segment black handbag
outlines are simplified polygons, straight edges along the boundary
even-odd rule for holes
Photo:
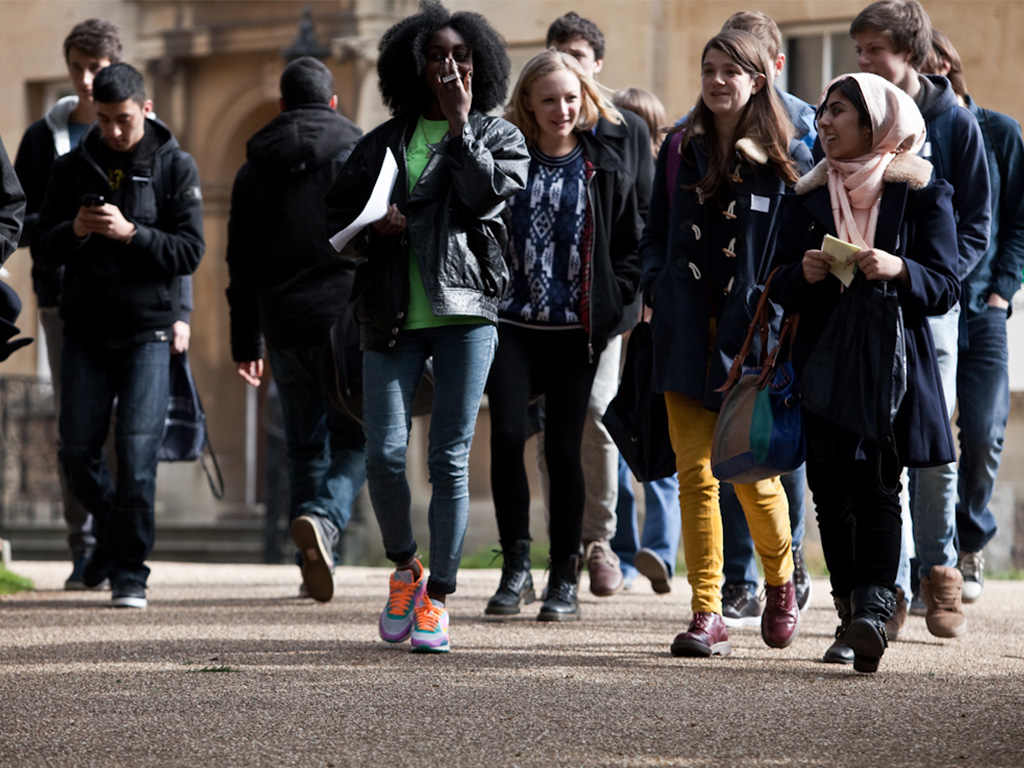
[[[353,316],[351,307],[346,304],[338,318],[330,328],[323,357],[322,374],[328,398],[333,409],[347,418],[353,428],[362,430],[362,396],[363,390],[362,367],[362,352],[360,348],[358,324]],[[432,409],[434,389],[433,360],[428,357],[414,397],[411,416],[429,415]]]
[[[205,415],[187,357],[187,353],[183,352],[179,354],[170,354],[169,385],[168,405],[157,458],[161,462],[182,462],[200,460],[212,492],[217,499],[224,499],[224,484],[217,459],[209,440]],[[205,460],[208,451],[214,470],[213,474]]]
[[[649,324],[642,321],[633,328],[628,341],[623,372],[618,392],[609,405],[603,417],[604,424],[630,469],[640,482],[649,482],[673,475],[676,471],[676,459],[669,437],[667,412],[663,393],[653,391],[653,339]]]
[[[848,288],[844,290],[802,372],[798,386],[804,408],[828,422],[861,436],[878,445],[880,478],[885,488],[896,488],[900,467],[892,424],[907,389],[906,343],[902,314],[896,287],[885,281],[869,281],[858,271]]]

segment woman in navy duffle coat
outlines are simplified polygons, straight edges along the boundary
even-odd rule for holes
[[[887,280],[897,288],[905,330],[908,389],[892,425],[899,461],[903,466],[929,466],[953,461],[955,453],[927,316],[945,314],[959,299],[956,228],[951,203],[952,188],[943,180],[933,180],[932,164],[914,154],[925,141],[924,121],[912,98],[875,74],[853,74],[836,79],[822,97],[817,119],[827,158],[797,182],[795,193],[786,198],[780,217],[775,263],[782,264],[771,285],[771,296],[789,312],[801,312],[793,352],[798,380],[834,309],[842,300],[842,283],[828,271],[830,258],[820,250],[826,233],[862,247],[851,259],[868,280]],[[841,622],[825,662],[853,663],[858,671],[874,672],[887,644],[885,625],[895,608],[895,583],[902,532],[898,492],[881,478],[878,445],[807,412],[807,476],[814,500],[834,597]],[[876,173],[871,193],[866,192],[865,177]]]
[[[761,269],[771,257],[776,215],[787,185],[796,182],[797,172],[788,151],[791,127],[767,75],[772,67],[760,42],[746,31],[724,30],[707,44],[702,54],[701,96],[681,130],[666,139],[659,156],[646,228],[641,244],[641,284],[646,302],[653,307],[654,389],[665,393],[671,442],[675,451],[687,578],[693,591],[690,628],[676,636],[670,650],[680,656],[727,655],[731,649],[722,614],[723,533],[718,481],[711,472],[711,447],[722,395],[714,391],[724,383],[733,357],[740,351],[753,311],[749,304]],[[767,602],[761,626],[763,640],[772,647],[786,647],[795,637],[800,614],[795,602],[788,504],[778,477],[734,486],[764,568]]]

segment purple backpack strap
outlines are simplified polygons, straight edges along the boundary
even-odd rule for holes
[[[681,161],[680,149],[683,136],[683,130],[675,132],[671,135],[670,144],[666,161],[666,188],[670,209],[673,202],[677,179]]]

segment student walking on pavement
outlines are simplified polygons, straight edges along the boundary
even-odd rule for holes
[[[364,439],[360,423],[334,405],[325,385],[324,366],[331,361],[326,345],[331,326],[342,312],[350,312],[349,299],[355,266],[351,259],[338,259],[324,235],[323,198],[362,133],[357,126],[338,113],[333,75],[323,63],[311,57],[300,57],[286,66],[280,80],[280,113],[247,141],[247,160],[237,174],[232,193],[227,252],[230,284],[226,292],[230,307],[232,353],[239,375],[252,386],[261,385],[264,345],[280,398],[285,427],[291,532],[300,553],[303,591],[317,601],[328,602],[334,594],[334,552],[351,516],[352,505],[365,480]]]
[[[578,582],[585,491],[580,449],[592,383],[604,348],[636,291],[638,279],[637,250],[641,227],[632,175],[615,147],[591,132],[599,117],[617,123],[622,117],[572,56],[551,49],[534,56],[525,66],[511,96],[506,116],[525,133],[531,156],[527,187],[510,201],[510,243],[507,259],[511,275],[510,289],[499,308],[499,344],[488,385],[491,426],[491,484],[505,565],[498,591],[487,604],[488,615],[518,614],[520,601],[533,599],[529,554],[529,488],[523,454],[528,431],[528,404],[531,398],[545,394],[544,455],[550,483],[550,578],[538,620],[559,621],[579,619]]]
[[[701,95],[687,120],[664,142],[659,157],[651,204],[641,247],[642,290],[653,311],[651,326],[654,343],[654,387],[665,394],[671,442],[676,453],[684,552],[693,596],[691,625],[672,642],[673,654],[691,656],[727,655],[731,649],[722,614],[723,539],[717,480],[710,471],[711,445],[722,396],[716,391],[725,381],[729,364],[740,349],[749,321],[746,296],[773,251],[776,213],[788,185],[796,182],[797,172],[789,151],[791,129],[767,74],[771,64],[764,48],[753,35],[739,30],[724,30],[707,43],[701,57]],[[765,569],[767,604],[760,628],[767,645],[784,648],[793,641],[799,620],[793,580],[793,563],[787,501],[778,477],[735,487]],[[671,201],[665,185],[670,161],[678,170]]]
[[[813,495],[833,596],[840,620],[835,642],[825,651],[825,662],[852,663],[857,671],[874,673],[888,644],[887,624],[896,609],[896,580],[902,537],[898,482],[902,466],[930,466],[950,460],[955,455],[928,318],[946,313],[960,296],[951,187],[943,180],[933,181],[932,165],[915,154],[926,139],[925,122],[910,96],[874,74],[861,73],[837,77],[824,92],[818,108],[818,128],[826,158],[801,179],[784,205],[775,260],[781,265],[771,285],[772,297],[788,311],[801,313],[792,351],[798,382],[835,309],[850,293],[828,269],[834,258],[820,250],[825,233],[862,248],[847,260],[857,266],[856,280],[886,281],[898,291],[906,350],[906,392],[892,421],[892,439],[877,442],[805,410],[808,480]],[[894,447],[895,461],[888,460]]]
[[[506,200],[524,188],[529,161],[523,136],[511,123],[485,114],[505,101],[510,65],[501,36],[478,13],[449,13],[437,2],[424,2],[421,12],[396,23],[381,39],[377,66],[381,92],[394,117],[363,137],[326,197],[327,227],[331,235],[352,223],[365,206],[389,149],[397,161],[398,171],[387,214],[357,235],[356,249],[366,259],[358,268],[353,291],[363,357],[363,420],[366,439],[368,488],[388,558],[396,565],[389,584],[389,599],[379,619],[380,636],[389,643],[410,639],[413,652],[444,652],[450,649],[446,600],[454,591],[469,514],[468,459],[479,407],[497,341],[497,309],[509,279],[503,256],[507,235],[502,216]],[[434,390],[427,461],[432,491],[428,515],[430,534],[429,579],[418,558],[411,517],[411,496],[405,468],[413,399],[425,365],[433,357]]]

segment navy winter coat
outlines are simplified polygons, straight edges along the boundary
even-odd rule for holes
[[[907,392],[893,425],[899,459],[903,465],[915,467],[944,464],[956,459],[932,338],[926,317],[944,315],[959,301],[961,287],[957,272],[956,224],[951,203],[952,188],[942,179],[931,182],[932,165],[918,156],[900,155],[887,168],[874,245],[905,260],[911,287],[899,290],[907,350]],[[806,250],[820,249],[825,234],[837,235],[827,185],[826,160],[799,181],[794,192],[787,197],[780,215],[775,263],[783,265],[773,279],[770,296],[789,312],[801,312],[793,354],[797,378],[818,341],[840,295],[841,284],[833,275],[811,286],[804,279],[801,262]],[[808,419],[808,451],[819,460],[854,458],[836,455],[836,428],[819,419]]]
[[[722,395],[714,391],[723,384],[746,335],[756,298],[751,293],[760,278],[763,283],[777,233],[777,213],[787,187],[769,165],[763,149],[745,138],[737,142],[736,158],[740,181],[722,190],[722,201],[705,200],[690,188],[704,176],[706,166],[703,135],[690,138],[680,162],[671,206],[666,189],[666,165],[672,137],[665,139],[659,154],[647,223],[641,243],[641,288],[653,311],[651,326],[654,345],[654,389],[659,392],[676,391],[703,402],[706,408],[716,411],[721,408]]]

